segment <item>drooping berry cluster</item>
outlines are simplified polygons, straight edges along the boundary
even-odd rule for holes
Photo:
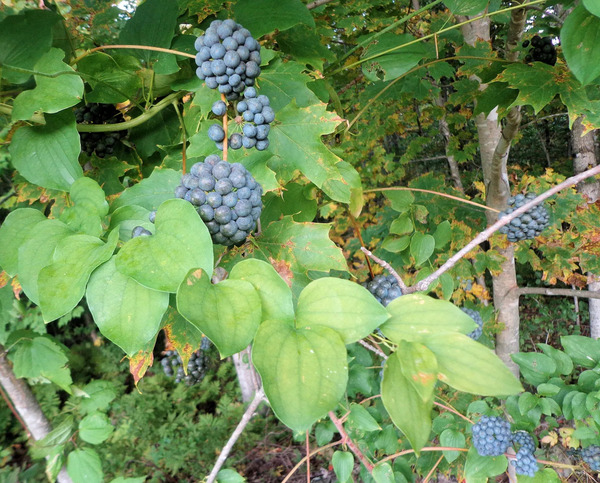
[[[517,474],[533,477],[539,468],[534,455],[536,447],[532,436],[525,431],[516,431],[512,433],[512,440],[513,446],[516,452],[516,458],[511,461],[515,468]]]
[[[472,332],[467,335],[471,338],[478,341],[482,334],[483,322],[482,318],[479,312],[475,310],[466,308],[461,308],[461,310],[471,317],[475,322],[477,324],[477,328],[472,331]]]
[[[528,63],[534,61],[542,62],[552,66],[556,65],[557,57],[556,49],[553,43],[552,38],[548,36],[543,38],[537,35],[530,40],[532,41],[526,40],[521,44],[525,49],[531,44],[531,49],[530,47],[529,52],[525,57],[525,62]]]
[[[91,156],[94,152],[100,158],[113,154],[116,143],[127,135],[126,131],[122,130],[113,132],[84,132],[80,133],[81,143],[82,150]],[[112,104],[105,104],[91,103],[74,110],[76,122],[80,124],[113,124],[125,121],[123,116]]]
[[[534,453],[536,448],[535,443],[533,438],[530,434],[525,431],[520,430],[512,433],[512,442],[514,447],[516,444],[515,450],[525,450],[531,453]]]
[[[527,239],[532,239],[540,234],[548,226],[549,216],[547,209],[541,204],[535,206],[499,229],[499,233],[506,234],[509,242],[515,242]],[[508,208],[499,214],[499,218],[506,216],[538,196],[534,193],[528,193],[524,195],[519,194],[508,199]]]
[[[510,424],[505,419],[494,416],[482,416],[480,420],[472,427],[473,437],[473,443],[476,449],[481,456],[498,456],[505,453],[511,442],[511,433]]]
[[[401,296],[402,292],[397,281],[393,275],[376,275],[372,281],[363,283],[362,285],[369,290],[382,305],[386,306],[393,300]]]
[[[187,174],[182,177],[181,185],[176,188],[175,196],[186,200],[193,204],[208,228],[214,243],[229,246],[243,242],[251,232],[255,229],[262,210],[262,188],[242,164],[238,163],[231,164],[223,160],[217,155],[210,155],[202,162],[195,163]]]
[[[515,466],[515,472],[520,475],[534,477],[536,473],[539,469],[536,459],[532,452],[526,451],[525,449],[521,449],[516,452],[516,459],[511,460],[511,464]]]
[[[266,95],[257,95],[257,90],[253,87],[248,87],[244,93],[244,99],[237,103],[236,109],[240,117],[235,120],[240,124],[244,121],[242,129],[242,133],[238,132],[232,133],[228,139],[228,146],[232,149],[236,150],[242,147],[249,149],[254,147],[260,151],[265,150],[269,145],[268,135],[270,130],[270,124],[275,118],[274,112],[270,105],[270,101]],[[209,127],[208,134],[209,138],[216,143],[218,149],[223,150],[223,142],[225,138],[225,132],[222,126],[218,124],[214,124]],[[212,107],[212,113],[218,116],[223,116],[227,111],[227,105],[222,101],[216,101]]]
[[[242,129],[243,133],[241,140],[241,144],[247,149],[254,147],[259,151],[265,150],[269,145],[268,135],[270,130],[270,123],[273,122],[275,116],[273,110],[270,106],[270,101],[266,95],[257,95],[255,88],[248,88],[244,94],[245,99],[237,103],[236,109],[245,122]]]
[[[214,20],[204,34],[196,39],[195,46],[197,51],[196,60],[198,67],[196,71],[197,76],[211,89],[217,89],[226,96],[227,100],[236,100],[246,87],[254,85],[255,79],[260,73],[260,45],[251,35],[249,31],[231,19],[223,20]]]
[[[581,450],[581,456],[584,462],[588,464],[592,470],[596,471],[600,471],[600,446],[595,445],[591,445]]]
[[[183,362],[178,353],[174,350],[169,350],[165,352],[165,356],[161,360],[161,364],[166,375],[170,377],[175,376],[175,383],[185,382],[186,385],[190,386],[201,382],[209,368],[211,359],[208,352],[211,346],[209,339],[203,337],[200,349],[196,352],[192,353],[187,366],[187,374],[185,374],[183,367]]]

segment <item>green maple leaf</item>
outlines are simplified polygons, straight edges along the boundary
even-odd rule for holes
[[[278,153],[269,160],[269,166],[281,176],[285,182],[291,180],[298,169],[311,181],[333,199],[345,203],[350,202],[351,187],[336,164],[342,160],[329,150],[321,141],[321,135],[332,133],[342,119],[333,113],[326,111],[326,105],[322,103],[315,104],[300,108],[293,101],[277,114],[275,122],[272,126],[269,137],[273,152]]]
[[[281,109],[295,99],[298,105],[304,107],[318,102],[318,99],[312,90],[305,85],[314,79],[303,73],[306,69],[304,65],[300,63],[292,61],[284,62],[280,59],[276,59],[269,64],[263,71],[260,77],[259,85],[260,94],[266,94],[269,98],[271,107],[275,110],[276,118],[280,109]]]
[[[574,76],[572,72],[567,71],[558,79],[559,94],[562,101],[568,109],[569,123],[569,128],[571,128],[574,122],[579,116],[583,116],[583,124],[586,132],[596,129],[600,126],[600,101],[589,99],[587,90]]]
[[[519,93],[510,107],[521,105],[531,105],[534,109],[535,115],[551,101],[560,90],[557,80],[557,70],[553,67],[540,62],[535,62],[531,65],[517,63],[509,65],[496,79],[496,81],[507,82],[512,89],[518,89]]]

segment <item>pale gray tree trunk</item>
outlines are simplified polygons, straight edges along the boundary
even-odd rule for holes
[[[256,393],[261,386],[260,377],[251,362],[251,348],[249,345],[246,349],[232,356],[233,361],[237,374],[238,380],[242,394],[242,399],[244,403],[252,401]]]
[[[6,357],[6,349],[0,344],[0,384],[7,395],[12,402],[13,406],[21,421],[26,426],[26,430],[36,441],[44,438],[52,429],[50,423],[43,413],[35,397],[24,380],[16,378],[9,362]],[[63,466],[56,480],[60,483],[71,483],[71,480]]]
[[[597,165],[597,161],[595,145],[595,132],[593,131],[583,135],[584,127],[580,118],[575,120],[572,129],[572,142],[574,157],[574,172],[577,174],[589,168]],[[600,338],[600,300],[596,299],[589,299],[589,311],[591,336],[594,338]],[[580,183],[577,188],[583,195],[587,197],[590,203],[596,202],[600,197],[600,182],[591,180],[587,182]],[[596,274],[588,273],[588,289],[595,291],[600,290],[600,277]]]
[[[487,116],[479,114],[475,119],[480,145],[480,153],[486,189],[486,205],[502,211],[506,206],[510,191],[507,172],[507,163],[511,142],[518,133],[521,117],[519,108],[513,108],[508,115],[503,129],[498,121],[495,109]],[[515,375],[519,375],[518,366],[511,360],[511,354],[519,352],[519,301],[517,293],[511,289],[516,287],[516,270],[514,260],[514,248],[511,244],[508,248],[495,247],[504,258],[499,275],[492,276],[494,306],[497,312],[498,320],[504,327],[496,338],[496,352]],[[507,37],[507,60],[516,60],[518,54],[510,51],[519,43],[525,25],[526,13],[524,9],[512,11]],[[473,46],[477,40],[490,41],[490,18],[484,18],[465,25],[462,29],[465,41]],[[497,214],[491,211],[487,213],[488,223],[493,223],[497,218]],[[483,84],[480,89],[486,89]]]

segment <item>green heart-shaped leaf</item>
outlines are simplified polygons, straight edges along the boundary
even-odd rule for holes
[[[289,318],[293,320],[294,316],[294,311],[292,293],[290,288],[276,271],[271,264],[257,259],[247,259],[236,264],[231,271],[229,275],[229,280],[243,280],[252,284],[260,296],[262,307],[262,320]]]
[[[115,430],[109,419],[105,414],[97,412],[87,415],[79,422],[79,435],[82,440],[91,444],[99,444],[105,441],[111,434]]]
[[[252,340],[261,321],[261,301],[257,292],[251,283],[240,280],[226,280],[216,284],[211,284],[209,276],[202,270],[192,270],[181,284],[177,293],[177,307],[179,312],[209,338],[217,347],[222,357],[227,357],[244,349]]]
[[[342,338],[346,345],[357,341],[370,334],[373,330],[386,321],[389,316],[385,309],[368,290],[356,283],[341,279],[333,278],[322,278],[312,282],[304,288],[299,297],[297,311],[297,327],[311,328],[317,326],[322,326],[334,329]]]
[[[115,255],[111,259],[94,271],[90,278],[87,288],[86,299],[95,322],[103,335],[124,350],[127,355],[131,356],[144,349],[146,344],[156,335],[159,329],[163,315],[168,308],[169,294],[144,287],[131,278],[119,272],[115,265]]]
[[[434,353],[438,363],[439,379],[457,390],[485,396],[508,396],[523,391],[521,384],[492,350],[462,334],[454,333],[430,335],[423,343]]]
[[[18,268],[19,280],[24,291],[30,300],[39,305],[38,282],[38,276],[41,270],[46,266],[52,263],[54,252],[58,243],[63,239],[74,234],[65,224],[55,219],[42,221],[35,225],[35,229],[29,231],[29,236],[18,249]]]
[[[398,351],[388,357],[384,369],[381,393],[383,403],[395,425],[404,433],[415,451],[418,452],[428,440],[431,429],[431,411],[433,404],[433,398],[424,401],[411,382],[404,374]]]
[[[266,395],[276,416],[287,426],[296,431],[305,431],[315,422],[334,408],[345,392],[348,376],[346,348],[343,341],[337,332],[327,327],[315,326],[308,329],[296,329],[287,321],[271,320],[262,323],[255,337],[252,352],[252,360],[262,379]]]
[[[99,238],[87,235],[72,235],[59,242],[56,248],[52,263],[41,270],[38,277],[39,302],[45,322],[49,322],[67,313],[77,305],[83,296],[91,273],[99,266],[110,258],[116,247],[118,239],[118,232],[114,231],[109,236],[107,243],[102,242]]]
[[[103,232],[102,219],[108,212],[108,204],[105,198],[105,193],[96,181],[90,178],[85,177],[81,177],[72,184],[70,191],[70,197],[75,206],[67,208],[61,215],[60,219],[75,231],[94,236],[100,236]]]
[[[467,334],[476,328],[475,322],[466,314],[450,302],[434,299],[422,294],[408,294],[394,300],[386,307],[391,316],[385,323],[381,325],[381,329],[385,336],[397,344],[401,340],[421,342],[429,335],[433,334],[459,332]]]
[[[155,222],[156,234],[152,236],[143,236],[132,239],[123,246],[116,259],[116,268],[123,274],[129,276],[145,287],[166,292],[175,292],[186,275],[192,268],[200,268],[212,275],[213,267],[213,247],[209,232],[194,208],[189,202],[179,199],[171,199],[162,203],[157,212]]]
[[[424,345],[417,343],[405,341],[400,341],[396,354],[401,363],[401,367],[403,374],[412,385],[424,402],[431,400],[437,380],[437,361],[434,354]]]
[[[30,233],[34,226],[46,219],[41,211],[31,208],[23,208],[10,212],[0,227],[0,246],[3,248],[0,251],[0,266],[7,272],[9,276],[14,276],[18,271],[18,252],[19,248],[29,236]]]

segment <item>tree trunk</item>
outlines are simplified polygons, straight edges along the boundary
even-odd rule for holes
[[[249,345],[248,347],[239,353],[233,355],[232,357],[237,374],[238,380],[242,394],[242,399],[245,404],[253,400],[255,394],[261,386],[260,378],[251,362],[251,349]]]
[[[6,357],[6,349],[0,344],[0,384],[10,399],[19,418],[21,423],[25,425],[26,430],[36,441],[42,439],[52,430],[49,422],[43,413],[35,397],[24,380],[16,378],[9,362]],[[60,471],[57,481],[61,483],[71,483],[71,480],[64,467]]]
[[[496,110],[492,110],[488,117],[480,113],[475,119],[480,145],[480,152],[486,190],[486,205],[499,210],[505,209],[510,192],[507,171],[507,162],[511,143],[518,132],[521,118],[519,108],[513,108],[508,114],[504,130],[498,122]],[[496,338],[496,353],[517,377],[519,373],[518,367],[512,360],[510,355],[519,351],[519,299],[513,288],[517,287],[513,245],[507,248],[493,247],[505,258],[500,273],[493,276],[493,293],[494,305],[498,315],[498,321],[505,327]],[[526,15],[524,9],[512,11],[507,37],[507,60],[516,60],[518,53],[510,51],[518,44],[524,28]],[[465,25],[462,30],[466,42],[473,46],[478,39],[490,42],[490,18],[484,18]],[[490,211],[486,216],[490,225],[497,220],[497,214]],[[481,85],[480,89],[485,89],[486,85]]]
[[[597,165],[597,159],[595,149],[595,132],[589,132],[583,136],[584,128],[580,118],[574,121],[571,134],[574,157],[574,172],[577,174],[589,168]],[[600,337],[600,300],[596,299],[589,299],[589,310],[591,337],[596,339]],[[576,187],[581,193],[587,197],[590,203],[596,202],[600,196],[600,182],[596,181],[590,181],[581,183]],[[600,290],[600,277],[595,274],[588,273],[588,290]]]
[[[463,193],[464,193],[464,188],[461,179],[457,161],[453,155],[449,151],[450,140],[451,136],[449,126],[445,116],[445,114],[439,121],[439,125],[440,133],[443,135],[445,143],[445,152],[450,171],[452,181],[453,181],[456,189]],[[443,107],[447,99],[445,95],[441,94],[436,101],[437,106]]]

